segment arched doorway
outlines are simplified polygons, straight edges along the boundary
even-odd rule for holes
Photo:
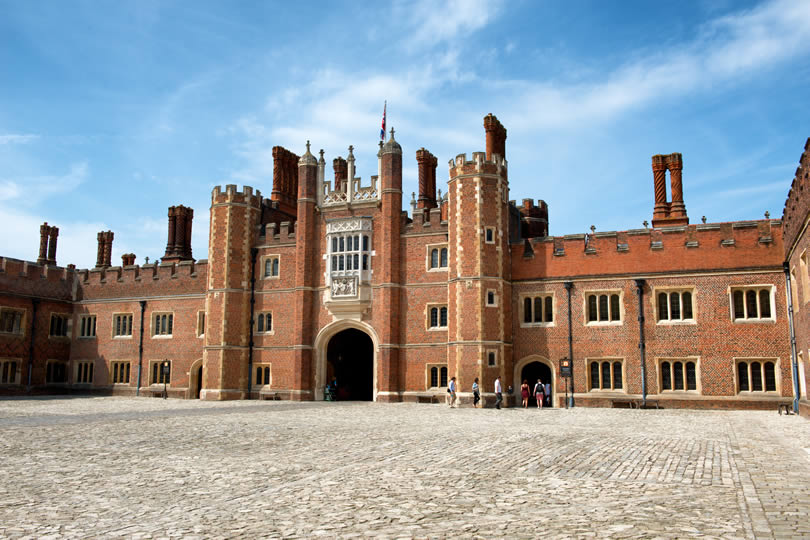
[[[326,351],[326,383],[330,385],[333,379],[337,379],[338,390],[337,395],[338,400],[373,401],[374,379],[373,344],[371,338],[363,331],[354,328],[350,328],[337,333],[329,340]]]
[[[537,406],[533,391],[535,384],[539,378],[544,384],[551,384],[551,396],[543,406],[555,406],[556,390],[556,386],[555,377],[550,363],[544,359],[535,356],[524,359],[517,365],[515,370],[516,382],[515,388],[517,389],[523,380],[527,380],[532,394],[529,401],[529,406]]]
[[[203,367],[201,363],[197,370],[195,397],[197,399],[199,399],[201,394],[203,378]]]

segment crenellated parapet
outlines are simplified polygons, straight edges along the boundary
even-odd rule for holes
[[[438,207],[426,209],[417,209],[413,211],[411,222],[406,221],[403,225],[403,234],[432,232],[441,233],[446,233],[448,229],[448,224],[446,220],[442,215],[442,209]],[[407,218],[407,213],[403,213],[405,218]]]
[[[781,238],[782,224],[781,220],[765,220],[638,229],[568,235],[557,237],[534,238],[511,246],[514,279],[566,277],[596,274],[603,275],[623,275],[652,274],[664,272],[707,271],[724,271],[742,268],[781,268],[783,254]]]
[[[377,203],[380,199],[380,192],[378,183],[379,175],[370,177],[370,185],[364,186],[360,177],[355,176],[355,158],[353,154],[353,146],[349,146],[347,158],[338,157],[333,160],[334,176],[334,184],[325,178],[325,169],[326,163],[323,150],[320,151],[320,158],[318,162],[318,203],[320,207],[340,207],[365,203]]]
[[[238,190],[236,185],[230,184],[224,186],[224,191],[222,186],[216,186],[212,192],[212,206],[228,204],[238,204],[250,206],[256,208],[260,208],[262,203],[262,196],[260,190],[255,190],[250,186],[244,186],[241,192]]]
[[[547,236],[549,228],[548,207],[547,203],[540,199],[535,206],[534,200],[530,198],[524,198],[520,206],[517,206],[514,201],[509,201],[511,205],[516,206],[520,216],[520,238],[534,238]]]
[[[790,257],[790,253],[805,227],[810,211],[810,138],[808,138],[802,154],[783,209],[783,239],[786,252],[786,259]]]
[[[88,300],[106,298],[122,298],[198,294],[205,293],[208,268],[207,260],[121,266],[77,270],[78,286],[77,300]]]
[[[71,264],[66,267],[59,267],[47,264],[42,264],[6,257],[0,257],[0,294],[6,293],[23,296],[39,297],[60,300],[71,300],[76,276],[75,268]]]
[[[466,154],[458,154],[455,159],[449,161],[449,176],[451,181],[459,177],[484,174],[501,176],[506,177],[507,169],[507,164],[506,159],[497,154],[493,155],[492,159],[487,159],[485,152],[473,152],[471,160],[468,160]]]
[[[259,243],[269,245],[295,243],[296,236],[297,222],[293,223],[286,221],[279,224],[269,223],[261,226],[259,237]]]

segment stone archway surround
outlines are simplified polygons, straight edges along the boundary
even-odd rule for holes
[[[324,388],[326,384],[327,360],[327,348],[332,337],[341,332],[348,329],[355,329],[363,332],[372,340],[373,360],[373,389],[372,400],[377,402],[378,388],[378,376],[379,340],[377,334],[371,326],[364,322],[351,319],[344,319],[335,321],[321,329],[315,339],[313,349],[314,377],[314,400],[321,401],[324,397]]]
[[[523,358],[516,363],[514,368],[513,377],[514,385],[516,394],[519,396],[519,390],[522,370],[529,364],[534,362],[538,362],[545,365],[549,368],[552,375],[551,387],[552,389],[552,398],[551,407],[555,408],[559,405],[556,404],[559,394],[557,383],[558,375],[554,363],[550,360],[539,355],[530,355]]]

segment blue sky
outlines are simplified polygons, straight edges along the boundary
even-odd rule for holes
[[[127,251],[152,260],[165,253],[168,205],[184,204],[195,209],[192,247],[196,258],[207,258],[208,211],[212,187],[231,183],[254,186],[268,196],[272,186],[272,146],[281,144],[300,155],[308,138],[316,149],[324,148],[328,162],[354,144],[358,175],[365,180],[376,171],[376,152],[383,101],[388,100],[388,120],[403,147],[405,201],[417,187],[415,151],[424,145],[440,159],[436,185],[446,192],[447,162],[457,154],[484,150],[483,116],[492,111],[508,129],[507,152],[512,199],[544,199],[549,205],[551,235],[637,228],[653,214],[652,154],[683,152],[683,196],[693,224],[705,215],[710,222],[780,216],[810,125],[810,2],[799,0],[765,2],[681,1],[564,2],[468,0],[367,3],[154,1],[108,2],[0,0],[0,255],[36,260],[40,225],[44,220],[60,228],[58,264],[95,265],[97,231],[114,230],[113,264]]]

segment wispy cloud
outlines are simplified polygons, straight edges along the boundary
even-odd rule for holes
[[[87,162],[72,163],[69,171],[63,175],[44,175],[18,178],[14,179],[0,178],[0,201],[17,201],[29,204],[38,202],[54,195],[67,193],[73,191],[87,179],[89,168]]]
[[[465,34],[473,32],[484,27],[497,17],[502,5],[502,1],[484,0],[449,0],[445,2],[436,2],[432,0],[420,0],[412,4],[400,5],[400,9],[405,10],[409,16],[406,20],[410,23],[412,30],[405,43],[411,50],[419,48],[430,47],[442,42],[449,42]]]
[[[39,135],[31,134],[2,134],[0,137],[0,145],[20,144],[24,144],[32,142],[39,139]]]

